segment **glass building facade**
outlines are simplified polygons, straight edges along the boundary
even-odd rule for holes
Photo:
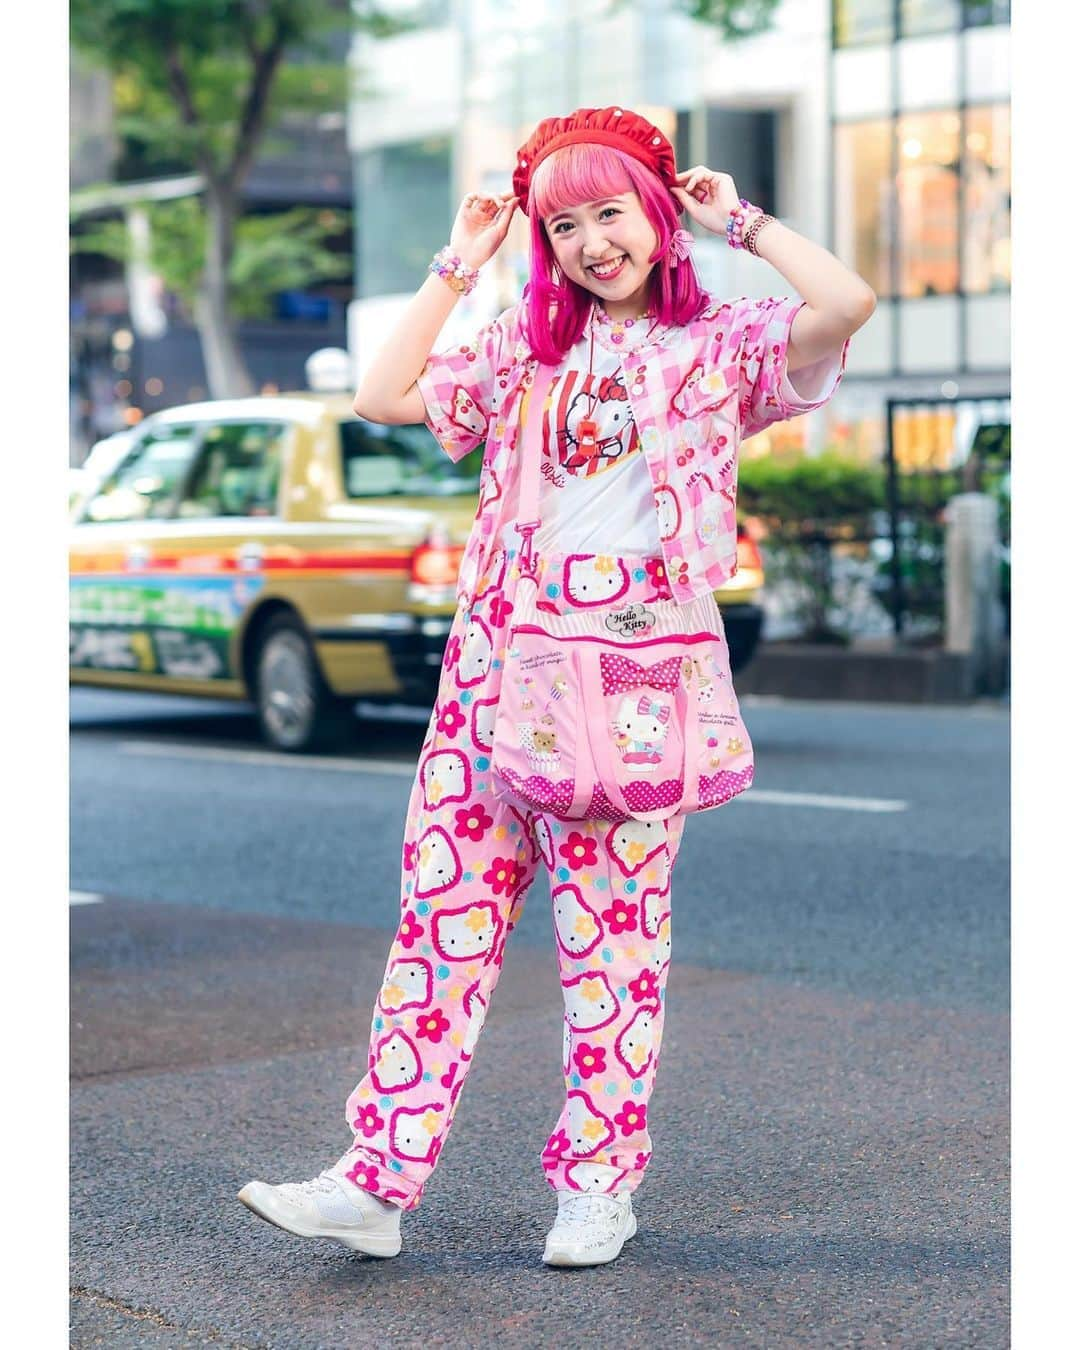
[[[843,396],[837,398],[830,439],[869,456],[884,451],[888,400],[916,400],[893,411],[893,440],[898,453],[918,460],[926,448],[912,427],[932,428],[929,438],[943,445],[963,419],[959,403],[974,399],[993,420],[1008,419],[1011,267],[1011,156],[1009,86],[1009,5],[1006,0],[833,0],[830,87],[832,248],[874,286],[879,298],[877,311],[854,345]]]
[[[861,455],[882,454],[888,398],[1008,397],[1010,285],[1009,5],[1003,0],[784,0],[770,33],[730,45],[662,0],[612,6],[608,0],[536,0],[529,5],[482,0],[443,0],[420,28],[385,42],[357,41],[357,84],[365,86],[352,103],[350,132],[357,188],[357,295],[362,299],[414,291],[433,251],[445,241],[457,202],[468,189],[505,190],[515,149],[541,118],[581,107],[625,103],[653,119],[674,140],[680,165],[707,163],[731,172],[742,193],[835,252],[870,282],[879,298],[877,311],[855,340],[842,390],[825,411],[767,432],[768,449],[846,445]],[[695,253],[707,287],[721,294],[782,295],[791,289],[769,266],[708,237],[699,239]],[[459,308],[464,328],[510,302],[526,279],[528,231],[520,216],[477,292]]]

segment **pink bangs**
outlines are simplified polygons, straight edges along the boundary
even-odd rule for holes
[[[702,312],[708,302],[691,259],[680,260],[673,269],[667,265],[666,256],[671,236],[680,225],[681,207],[658,176],[634,158],[614,148],[591,144],[574,144],[556,151],[538,166],[530,188],[529,209],[531,235],[530,278],[526,291],[526,331],[533,353],[547,364],[556,364],[583,333],[594,295],[561,274],[542,222],[545,217],[561,209],[634,190],[657,236],[659,248],[651,260],[649,306],[662,325],[684,324]]]

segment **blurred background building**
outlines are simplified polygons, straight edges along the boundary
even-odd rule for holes
[[[877,311],[853,343],[845,381],[825,410],[771,428],[744,445],[741,500],[753,502],[752,462],[832,454],[846,462],[849,487],[868,502],[885,482],[882,510],[857,510],[805,495],[804,533],[828,542],[826,575],[808,583],[827,596],[821,611],[864,640],[943,640],[947,502],[960,491],[988,491],[998,502],[1001,599],[1007,632],[1009,599],[1011,191],[1008,0],[781,0],[767,32],[737,42],[725,41],[715,27],[691,19],[674,0],[537,0],[529,5],[488,0],[431,0],[422,27],[389,41],[354,40],[353,70],[367,72],[369,96],[350,105],[348,136],[356,188],[356,297],[350,313],[351,347],[359,366],[385,326],[389,297],[411,294],[467,190],[506,191],[515,150],[542,117],[621,102],[650,117],[673,139],[681,167],[701,163],[730,172],[742,194],[831,250],[869,281],[879,297]],[[770,265],[705,235],[694,251],[705,285],[720,295],[783,296],[792,288]],[[527,229],[518,217],[508,241],[450,327],[465,334],[514,300],[527,276]],[[767,636],[801,632],[805,568],[785,581],[774,528]]]
[[[703,163],[731,172],[742,194],[834,251],[875,287],[880,305],[854,345],[847,380],[828,410],[773,429],[756,450],[839,445],[867,458],[883,456],[891,425],[897,456],[944,466],[957,435],[969,443],[979,425],[1009,422],[1010,181],[1008,0],[783,0],[768,33],[732,45],[662,0],[613,5],[607,0],[537,0],[527,5],[483,0],[431,0],[421,28],[390,41],[356,40],[350,60],[373,75],[374,92],[349,108],[349,138],[356,188],[356,296],[363,302],[414,289],[433,250],[443,242],[456,203],[468,189],[506,190],[514,150],[542,117],[623,102],[653,119],[674,140],[680,165]],[[723,294],[781,295],[790,289],[772,268],[711,238],[700,239],[695,252],[707,286]],[[527,236],[521,220],[459,322],[466,329],[510,302],[525,279]]]
[[[416,291],[467,190],[507,191],[515,151],[540,119],[585,106],[626,105],[650,117],[672,138],[681,167],[702,163],[731,172],[742,194],[838,255],[875,287],[878,309],[852,345],[846,379],[828,407],[750,438],[741,455],[740,504],[751,528],[770,540],[769,638],[804,630],[798,596],[818,594],[816,630],[838,626],[861,639],[943,640],[947,504],[960,493],[984,492],[997,501],[997,536],[986,545],[998,560],[1006,632],[1009,616],[1011,453],[1010,359],[1011,203],[1009,0],[780,0],[761,34],[733,42],[674,0],[380,0],[379,10],[409,23],[393,37],[343,29],[333,38],[332,71],[346,73],[339,104],[277,124],[243,185],[245,215],[298,206],[351,208],[353,221],[333,245],[349,261],[341,278],[274,294],[272,318],[235,324],[256,389],[303,388],[305,358],[317,349],[348,346],[354,379],[402,303]],[[182,306],[147,269],[77,252],[72,261],[72,464],[79,464],[91,442],[158,409],[207,396],[198,338]],[[199,192],[199,177],[117,134],[117,85],[72,58],[72,188],[83,189],[73,234],[112,214],[138,226],[138,203]],[[470,333],[519,296],[527,274],[527,223],[520,217],[475,291],[455,308],[442,340]],[[770,265],[705,234],[694,253],[706,287],[721,296],[790,294],[792,288]],[[754,473],[755,462],[793,475],[788,499]],[[784,576],[786,547],[805,561]]]

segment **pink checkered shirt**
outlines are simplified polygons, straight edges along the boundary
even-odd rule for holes
[[[674,597],[682,601],[717,590],[737,571],[736,528],[737,451],[741,440],[771,425],[822,406],[833,395],[844,370],[849,342],[799,374],[800,384],[816,392],[812,399],[798,396],[786,374],[786,353],[792,322],[804,301],[790,298],[713,300],[700,317],[621,353],[622,373],[653,484],[664,563]],[[523,301],[485,326],[470,343],[431,355],[418,381],[430,429],[454,462],[486,441],[477,514],[460,572],[459,594],[470,595],[500,526],[516,518],[517,460],[514,451],[521,424],[521,400],[538,365],[525,338]]]

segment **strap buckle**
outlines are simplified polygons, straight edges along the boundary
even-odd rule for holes
[[[542,523],[539,519],[531,522],[518,523],[517,528],[522,541],[519,565],[522,572],[531,576],[535,576],[535,557],[533,543],[533,536]]]

